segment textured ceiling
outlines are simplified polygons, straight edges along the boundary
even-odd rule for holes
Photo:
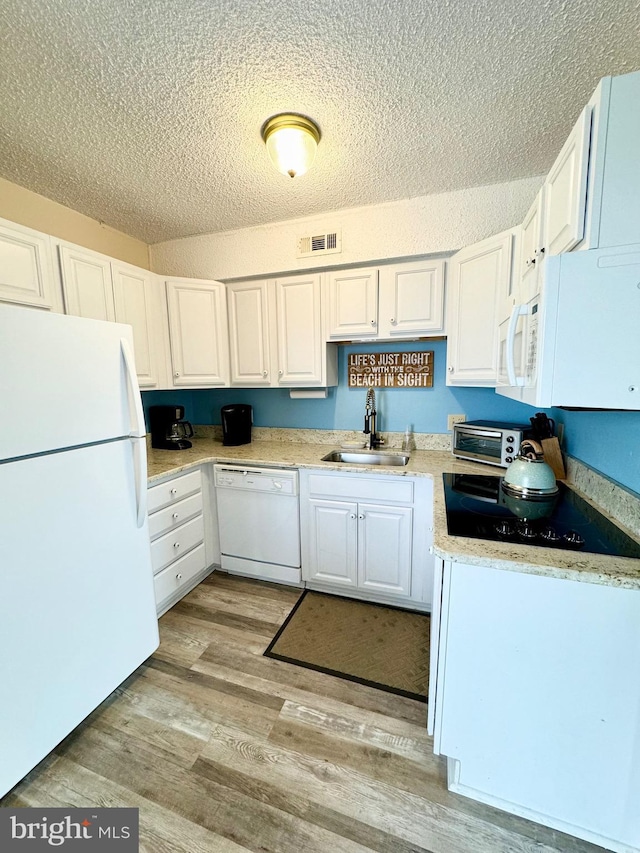
[[[636,0],[381,0],[49,0],[2,0],[0,39],[0,175],[150,243],[186,235],[225,230],[339,209],[544,174],[600,77],[638,69],[640,16]],[[278,173],[269,161],[259,133],[265,118],[282,111],[302,112],[317,120],[323,135],[314,166],[308,174],[294,181]]]

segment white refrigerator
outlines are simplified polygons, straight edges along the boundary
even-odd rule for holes
[[[130,326],[65,316],[11,305],[0,305],[0,615],[0,797],[14,786],[159,646],[146,511],[146,445],[144,420],[132,353],[132,332]]]

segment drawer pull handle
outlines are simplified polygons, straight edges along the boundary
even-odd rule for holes
[[[177,573],[176,578],[177,580],[181,580],[183,576],[181,573]]]
[[[180,543],[179,542],[175,542],[173,545],[174,548],[177,549],[180,547]]]

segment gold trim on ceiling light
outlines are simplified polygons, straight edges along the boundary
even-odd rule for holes
[[[286,113],[273,116],[264,123],[261,130],[261,134],[272,162],[279,171],[293,178],[304,174],[312,164],[321,135],[318,125],[307,117],[299,114]]]

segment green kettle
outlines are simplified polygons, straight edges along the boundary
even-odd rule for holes
[[[559,491],[554,472],[550,466],[544,461],[542,446],[534,440],[525,439],[520,446],[520,453],[508,467],[503,480],[502,489],[507,495],[528,500],[544,499],[556,495]]]

